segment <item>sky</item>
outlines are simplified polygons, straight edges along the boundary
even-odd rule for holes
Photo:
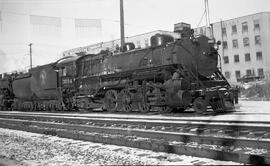
[[[60,58],[62,51],[78,47],[119,38],[120,37],[119,18],[119,0],[0,0],[0,23],[2,27],[0,34],[0,69],[0,73],[21,69],[26,69],[29,65],[29,43],[33,43],[33,65],[40,65],[54,61]],[[180,22],[185,22],[190,24],[194,28],[205,25],[205,18],[200,21],[204,12],[204,0],[124,0],[125,36],[131,36],[157,30],[164,30],[173,31],[173,24]],[[30,31],[30,27],[25,24],[29,22],[29,15],[47,16],[54,17],[60,17],[64,23],[62,26],[70,26],[74,18],[91,19],[99,19],[102,21],[101,34],[93,37],[76,38],[68,29],[59,36],[33,36]],[[260,12],[270,12],[270,0],[209,0],[210,22],[216,22]]]

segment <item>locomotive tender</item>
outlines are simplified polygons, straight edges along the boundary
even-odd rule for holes
[[[197,112],[205,112],[209,106],[216,112],[222,112],[234,109],[234,90],[229,84],[218,68],[218,59],[217,44],[214,40],[202,35],[194,37],[192,29],[184,29],[181,33],[181,38],[176,40],[170,36],[157,34],[151,37],[151,47],[140,49],[135,48],[134,43],[126,43],[121,52],[113,53],[109,51],[102,51],[98,54],[90,54],[82,56],[77,56],[65,57],[53,63],[30,69],[28,73],[23,75],[19,75],[10,81],[9,89],[12,88],[10,96],[6,94],[1,93],[2,107],[6,107],[11,109],[40,110],[86,110],[101,107],[105,110],[113,112],[117,111],[128,112],[134,111],[145,112],[156,110],[162,112],[166,112],[176,109],[183,111],[189,108],[193,108]]]

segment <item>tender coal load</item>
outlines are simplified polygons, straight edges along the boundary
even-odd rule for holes
[[[161,46],[166,45],[166,44],[174,41],[174,38],[172,36],[163,34],[157,34],[153,36],[150,38],[151,43],[151,47]]]

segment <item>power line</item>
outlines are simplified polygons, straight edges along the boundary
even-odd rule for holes
[[[28,43],[24,42],[0,42],[0,45],[25,45]]]
[[[204,15],[202,15],[200,20],[197,26],[197,29],[199,27],[202,21],[205,14],[206,14],[206,10],[205,9],[203,14]]]
[[[9,11],[5,10],[1,10],[2,13],[7,13],[17,15],[32,16],[30,15],[34,16],[38,16],[51,17],[55,17],[69,19],[76,19],[73,17],[66,17],[60,16],[62,17],[56,16],[50,16],[46,15],[48,16],[40,15],[33,14],[20,12]],[[97,17],[96,19],[98,19]]]
[[[70,3],[84,3],[88,1],[84,1],[84,2],[80,0],[9,0],[7,1],[2,1],[1,3],[11,4],[14,3],[18,4],[19,3],[27,3],[38,4],[36,3],[43,4],[56,4],[60,3],[64,5],[66,4],[64,2],[68,1]]]

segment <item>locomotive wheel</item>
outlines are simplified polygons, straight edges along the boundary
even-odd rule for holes
[[[230,110],[234,109],[234,105],[233,104],[231,101],[225,101],[224,100],[225,110]]]
[[[167,106],[160,106],[158,110],[160,114],[161,112],[161,114],[164,113],[168,113],[172,112],[173,109],[171,107]]]
[[[140,88],[137,93],[138,97],[137,95],[138,101],[137,105],[140,112],[144,113],[149,112],[151,107],[150,106],[148,102],[147,101],[147,93],[146,91],[148,90],[141,88]]]
[[[200,97],[199,97],[195,99],[193,103],[193,109],[196,110],[194,111],[198,113],[202,113],[206,112],[207,108],[206,101]]]
[[[29,111],[34,111],[33,108],[33,104],[31,102],[29,105]]]
[[[150,111],[150,105],[146,102],[148,101],[142,100],[138,102],[138,107],[140,112],[145,113]]]
[[[217,113],[229,111],[233,111],[234,109],[233,103],[231,101],[227,101],[223,99],[222,102],[224,103],[218,102],[217,102],[216,106],[218,103],[219,107],[214,107],[212,106],[213,111]]]
[[[22,106],[23,111],[26,111],[27,110],[27,106],[26,103],[23,103]]]
[[[149,112],[150,111],[150,107],[147,103],[143,102],[139,102],[138,105],[139,111],[143,113]]]
[[[43,103],[45,104],[45,109],[46,111],[50,111],[49,104],[48,102]]]
[[[110,112],[115,112],[117,110],[118,106],[118,96],[117,91],[113,90],[108,90],[105,95],[104,102],[105,109]]]
[[[125,112],[131,112],[132,110],[132,93],[127,90],[128,89],[123,89],[122,91],[121,89],[120,95],[121,99],[121,103],[122,107],[121,109]]]
[[[49,106],[49,110],[51,111],[55,111],[55,104],[54,103],[50,103]]]

